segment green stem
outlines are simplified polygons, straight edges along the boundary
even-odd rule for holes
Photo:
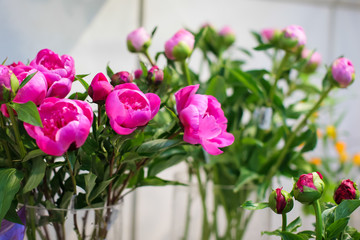
[[[98,121],[97,122],[98,126],[98,130],[100,128],[101,120],[101,114],[102,108],[102,104],[98,104]]]
[[[77,194],[76,185],[77,187],[76,182],[75,176],[68,156],[68,154],[66,151],[65,157],[68,167],[70,176],[72,181],[73,187],[73,191],[75,196]]]
[[[274,97],[275,91],[277,87],[278,80],[279,80],[286,64],[287,63],[290,56],[290,53],[288,52],[287,51],[281,62],[278,69],[277,70],[275,74],[275,80],[273,85],[270,90],[269,97],[269,101],[271,105],[272,102]]]
[[[322,224],[321,209],[319,200],[317,200],[313,203],[314,211],[315,209],[316,221],[315,231],[316,233],[316,240],[322,240]]]
[[[183,60],[181,63],[182,70],[185,77],[188,85],[192,85],[192,82],[189,70],[187,65],[186,60]]]
[[[286,231],[287,223],[287,217],[286,213],[282,213],[282,230],[283,232]]]
[[[3,146],[7,157],[7,165],[10,167],[12,167],[12,160],[10,150],[8,144],[9,143],[5,140],[1,140]],[[3,115],[0,112],[0,124],[1,128],[5,131],[5,123]]]
[[[20,151],[20,155],[22,159],[26,154],[26,150],[23,143],[20,135],[19,130],[15,116],[13,110],[9,104],[6,104],[7,108],[13,128],[16,140],[19,146]]]
[[[201,198],[201,202],[203,211],[203,221],[202,236],[201,240],[208,240],[209,238],[209,226],[207,213],[206,200],[206,192],[204,186],[202,185],[199,168],[198,164],[196,164],[196,170],[195,168],[197,180],[198,182],[199,190]]]
[[[143,52],[146,57],[152,66],[155,66],[155,63],[150,56],[147,50],[146,50]]]
[[[333,87],[331,84],[328,89],[324,91],[318,101],[297,126],[294,131],[291,132],[290,135],[287,139],[285,145],[280,153],[279,158],[278,156],[277,160],[272,166],[268,172],[268,173],[265,179],[265,183],[269,184],[271,179],[276,173],[279,168],[283,162],[288,151],[291,145],[296,137],[297,133],[305,126],[307,121],[312,114],[317,110],[323,101],[327,96],[332,89]],[[265,193],[261,194],[262,195]]]

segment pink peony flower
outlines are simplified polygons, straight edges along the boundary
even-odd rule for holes
[[[297,42],[297,46],[304,46],[306,43],[307,42],[307,38],[305,33],[302,27],[297,25],[289,25],[291,26],[287,26],[283,31],[284,31],[284,36],[287,38],[298,41]]]
[[[140,79],[140,77],[141,77],[143,73],[142,69],[137,69],[136,71],[135,69],[134,75],[135,79]]]
[[[112,75],[111,80],[111,85],[115,86],[121,84],[128,83],[132,83],[133,79],[133,77],[129,72],[125,71],[120,71],[122,72],[118,72]]]
[[[353,65],[351,61],[345,58],[337,58],[332,65],[331,71],[332,73],[333,79],[338,83],[341,88],[345,88],[351,84],[354,81],[355,77],[355,71]]]
[[[234,136],[230,133],[226,132],[227,124],[227,120],[221,108],[221,105],[215,97],[207,95],[197,94],[196,93],[200,85],[192,85],[184,88],[175,93],[176,106],[179,118],[184,128],[184,141],[193,144],[201,144],[208,153],[214,155],[222,154],[222,152],[219,148],[231,145],[234,141]]]
[[[150,46],[151,42],[151,38],[150,36],[143,27],[141,27],[131,32],[127,37],[127,46],[129,51],[132,52],[142,52],[144,51]]]
[[[56,97],[63,98],[70,92],[72,83],[74,81],[75,73],[74,61],[72,57],[68,55],[64,55],[60,56],[52,51],[48,49],[44,49],[39,51],[35,59],[31,61],[30,66],[34,67],[45,75],[48,84],[48,88],[47,97]]]
[[[162,83],[164,77],[164,73],[163,72],[159,67],[155,65],[148,71],[148,80],[153,83],[157,85]]]
[[[37,105],[41,104],[45,98],[47,94],[48,85],[45,76],[39,71],[31,66],[26,65],[20,62],[9,65],[9,67],[13,72],[16,76],[20,84],[27,76],[37,72],[21,89],[19,89],[13,101],[19,103],[25,103],[29,101],[33,102]]]
[[[91,127],[93,119],[93,113],[91,107],[87,102],[78,100],[62,99],[52,97],[45,99],[38,109],[43,124],[43,128],[26,123],[24,123],[25,129],[30,136],[35,139],[38,146],[41,150],[50,155],[59,156],[63,155],[67,150],[81,147],[85,142]]]
[[[11,96],[11,90],[12,92],[11,83],[11,75],[13,74],[11,70],[7,67],[2,65],[0,65],[0,102],[6,102],[10,100]]]
[[[144,94],[135,84],[131,83],[125,83],[115,87],[114,91],[109,94],[106,100],[105,106],[107,114],[110,120],[110,124],[114,130],[116,132],[121,135],[127,135],[135,131],[137,127],[146,125],[157,113],[159,111],[161,99],[155,94],[151,93]]]
[[[92,98],[94,102],[104,102],[109,93],[113,90],[113,87],[107,79],[103,73],[98,73],[93,79],[89,87],[88,92],[90,97]]]
[[[195,40],[193,34],[189,32],[184,29],[181,29],[170,39],[165,43],[165,53],[167,57],[168,58],[172,60],[179,61],[185,60],[186,58],[190,56],[193,50]]]
[[[349,179],[345,180],[343,180],[339,186],[337,188],[334,193],[334,201],[338,204],[339,204],[343,201],[341,200],[352,199],[358,199],[359,197],[359,191],[357,188],[357,187],[356,183],[355,183]]]

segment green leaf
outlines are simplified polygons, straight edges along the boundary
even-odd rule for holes
[[[112,69],[111,69],[109,65],[107,65],[106,68],[107,75],[110,79],[114,74],[114,73]]]
[[[254,50],[260,51],[269,49],[274,47],[274,45],[270,44],[262,44],[254,48]]]
[[[99,184],[97,186],[91,193],[89,197],[89,202],[91,202],[102,193],[103,193],[105,189],[106,191],[107,186],[113,181],[114,178],[115,177],[111,178],[102,182]]]
[[[260,90],[257,82],[248,74],[240,70],[230,69],[230,72],[233,77],[238,81],[240,82],[252,92],[256,95],[260,96]]]
[[[4,218],[5,219],[8,221],[15,223],[22,224],[23,224],[19,216],[18,217],[17,208],[17,201],[12,201],[12,203],[9,209]]]
[[[90,172],[91,173],[89,173],[84,176],[85,180],[85,184],[86,198],[87,203],[90,205],[89,198],[90,194],[95,186],[96,184],[96,180],[97,176],[94,174]]]
[[[184,160],[184,155],[174,155],[169,158],[165,159],[160,160],[162,161],[157,161],[150,165],[149,168],[148,175],[151,176],[155,176],[162,171],[166,169],[179,163]]]
[[[41,156],[45,156],[47,154],[45,153],[40,149],[36,149],[34,150],[33,150],[27,153],[23,159],[22,161],[25,162],[34,158]]]
[[[19,87],[20,90],[26,83],[28,83],[37,72],[37,71],[27,76],[21,83]]]
[[[287,232],[280,232],[279,234],[282,238],[284,240],[305,240],[309,239],[309,238],[303,235],[298,235],[293,233]]]
[[[13,168],[6,168],[0,170],[0,223],[7,213],[11,205],[12,201],[13,200],[21,185],[21,181],[23,177],[23,173]]]
[[[88,94],[87,92],[82,93],[80,92],[76,92],[72,94],[67,98],[72,99],[81,100],[83,101],[87,98]]]
[[[240,191],[243,186],[247,183],[248,183],[253,180],[259,178],[259,175],[255,172],[251,171],[245,167],[241,167],[240,170],[240,176],[235,184],[234,192],[236,192]]]
[[[334,215],[335,216],[334,220],[335,222],[340,219],[348,217],[350,214],[360,206],[360,200],[356,199],[352,200],[344,200],[335,208]]]
[[[74,151],[70,151],[66,153],[70,163],[72,171],[73,169],[74,171],[76,160],[76,156]]]
[[[150,141],[141,144],[137,150],[137,154],[138,153],[142,155],[150,155],[156,153],[158,153],[165,150],[178,145],[182,142],[181,140],[171,139],[158,139]]]
[[[243,208],[249,210],[258,210],[263,209],[269,207],[268,203],[266,202],[259,203],[255,203],[250,200],[248,201],[247,201],[240,206]]]
[[[5,64],[8,59],[8,57],[6,57],[1,64],[1,65],[5,65]]]
[[[289,232],[294,232],[302,225],[300,217],[298,217],[289,224],[288,225],[286,229]]]
[[[136,185],[139,186],[159,186],[176,185],[181,185],[185,186],[185,184],[175,181],[170,181],[166,180],[156,177],[149,177],[144,179],[143,179]]]
[[[24,122],[31,124],[31,125],[43,127],[41,119],[36,105],[31,101],[29,101],[25,103],[18,103],[12,102],[10,105],[17,113],[19,119]]]
[[[79,81],[85,89],[87,92],[89,87],[88,83],[82,78],[87,76],[90,74],[85,74],[87,75],[77,75],[76,74],[75,79]]]
[[[208,28],[206,27],[204,28],[202,28],[195,36],[194,50],[196,48],[199,42],[205,35],[208,30]]]
[[[264,145],[264,143],[259,140],[255,138],[245,137],[247,138],[242,138],[241,141],[242,144],[247,145],[254,145],[262,148]]]
[[[326,239],[332,239],[337,237],[343,232],[347,225],[350,218],[348,217],[344,218],[342,218],[335,221],[328,227],[327,226],[326,233]]]
[[[214,96],[220,103],[222,103],[227,99],[226,92],[226,88],[225,81],[224,77],[217,75],[210,79],[209,84],[206,90],[205,94]]]
[[[37,187],[41,182],[42,181],[45,174],[46,167],[46,163],[44,161],[41,157],[36,157],[32,162],[32,166],[29,178],[26,183],[23,189],[23,193],[26,193]]]
[[[151,33],[151,38],[153,38],[153,36],[154,36],[156,32],[158,27],[156,26]]]

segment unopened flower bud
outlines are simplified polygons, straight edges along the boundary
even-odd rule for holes
[[[349,60],[345,58],[339,58],[333,62],[331,69],[332,77],[335,81],[336,84],[341,88],[345,88],[350,85],[354,81],[355,77],[355,71],[353,65],[350,60]]]
[[[334,201],[338,204],[340,204],[342,200],[351,199],[358,199],[360,194],[358,189],[356,183],[355,183],[349,179],[345,180],[342,180],[341,184],[337,187],[334,193]]]
[[[132,83],[133,79],[133,77],[129,72],[125,71],[120,71],[122,72],[118,72],[112,75],[111,80],[111,85],[116,86],[120,84],[128,83]]]
[[[94,102],[99,103],[104,102],[109,93],[113,90],[113,87],[109,82],[103,73],[98,73],[93,79],[89,87],[88,92],[89,96],[93,99]]]
[[[195,39],[192,33],[189,32],[184,29],[181,29],[170,39],[165,43],[165,55],[170,59],[176,61],[180,61],[184,60],[190,56],[192,52],[194,47]]]
[[[127,46],[129,51],[132,52],[143,52],[147,50],[151,43],[151,38],[150,36],[142,26],[141,28],[139,28],[130,33],[127,37]]]
[[[164,74],[162,70],[158,68],[158,66],[154,65],[148,72],[148,80],[156,85],[161,84],[163,80],[164,76]]]
[[[15,75],[13,73],[8,67],[1,65],[0,66],[0,102],[4,103],[10,101],[11,97],[14,96],[19,86],[19,82]]]
[[[310,204],[320,198],[323,192],[325,184],[324,183],[322,179],[322,175],[318,172],[312,172],[314,173],[305,174],[301,175],[298,180],[294,185],[293,190],[295,199],[300,202],[306,204]]]
[[[270,28],[264,28],[260,33],[260,34],[262,37],[264,42],[267,43],[273,43],[279,38],[281,33],[278,29]]]
[[[140,79],[140,77],[141,77],[143,73],[142,69],[137,69],[136,71],[135,69],[134,75],[135,79]]]
[[[297,51],[297,50],[305,45],[307,41],[307,38],[304,31],[302,27],[297,25],[290,25],[283,30],[283,37],[280,41],[280,48],[290,51]]]
[[[278,188],[272,192],[269,197],[269,205],[272,210],[276,213],[279,214],[286,213],[292,210],[293,206],[293,199],[291,195],[286,191],[281,188]]]
[[[304,59],[308,59],[308,61],[305,66],[304,68],[304,72],[309,73],[311,73],[315,71],[321,63],[322,59],[321,55],[317,52],[314,52],[304,48],[301,54],[302,58]]]
[[[220,35],[220,40],[221,44],[225,46],[226,48],[232,45],[235,41],[235,34],[232,28],[228,26],[224,26],[218,33],[219,37]]]

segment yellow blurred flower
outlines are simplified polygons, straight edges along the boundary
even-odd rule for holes
[[[341,163],[343,163],[347,161],[348,157],[348,156],[347,152],[343,151],[345,152],[341,152],[339,155],[339,159]]]
[[[317,166],[321,165],[322,161],[321,158],[317,157],[312,157],[314,158],[311,158],[309,162],[312,164],[317,165]],[[360,158],[360,155],[359,156]]]
[[[336,130],[335,126],[332,125],[328,125],[326,128],[326,133],[328,137],[332,139],[336,139]]]
[[[346,143],[342,141],[338,141],[335,143],[335,147],[339,155],[340,155],[345,152],[346,152]]]
[[[356,153],[355,155],[354,153],[353,159],[352,159],[354,164],[358,166],[360,166],[360,153]]]

